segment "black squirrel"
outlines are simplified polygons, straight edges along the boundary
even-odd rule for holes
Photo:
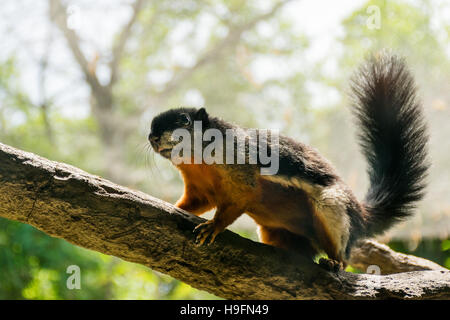
[[[281,135],[278,142],[279,162],[278,172],[273,175],[262,175],[259,170],[263,164],[179,163],[174,164],[180,171],[185,184],[184,193],[175,205],[198,216],[213,208],[217,208],[213,219],[199,225],[195,229],[198,243],[213,242],[217,235],[245,212],[257,223],[259,238],[264,243],[314,257],[318,252],[325,252],[329,259],[321,259],[320,263],[334,270],[345,268],[352,246],[360,239],[380,234],[395,223],[413,214],[414,204],[423,197],[428,164],[426,148],[428,137],[421,105],[417,99],[414,81],[403,59],[389,53],[383,52],[372,56],[363,64],[353,78],[351,83],[354,105],[353,111],[360,129],[360,145],[368,163],[370,186],[364,201],[359,202],[326,159],[311,147]],[[176,142],[171,137],[175,129],[184,128],[193,134],[195,121],[201,122],[203,131],[214,127],[224,133],[228,129],[235,129],[245,136],[248,129],[243,129],[208,114],[204,108],[177,108],[161,113],[153,119],[149,139],[153,149],[164,157],[170,159]],[[231,147],[223,145],[224,150]]]

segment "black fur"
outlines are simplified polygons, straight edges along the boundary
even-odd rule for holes
[[[279,170],[278,175],[290,177],[297,177],[309,182],[309,183],[316,184],[323,186],[329,186],[338,182],[339,178],[334,169],[317,151],[310,147],[301,143],[297,142],[290,138],[284,136],[280,136],[279,163]]]
[[[186,127],[185,119],[185,115],[188,115],[192,121],[197,120],[202,120],[206,117],[207,118],[208,116],[204,108],[199,109],[193,108],[178,108],[174,109],[171,109],[159,114],[152,120],[151,127],[151,131],[150,136],[160,137],[164,131],[172,131],[178,128]]]
[[[353,79],[352,83],[355,105],[354,111],[360,128],[360,144],[369,166],[368,171],[370,182],[370,187],[365,198],[364,206],[366,213],[365,217],[366,235],[371,236],[381,233],[397,222],[411,215],[416,202],[423,197],[425,185],[424,181],[429,165],[427,159],[426,146],[428,137],[421,106],[416,97],[416,90],[413,78],[402,59],[393,55],[383,53],[371,58],[359,71]]]

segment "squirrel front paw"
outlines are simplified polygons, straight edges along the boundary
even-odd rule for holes
[[[209,245],[214,242],[214,241],[216,237],[222,230],[212,219],[208,221],[200,224],[195,227],[193,232],[197,234],[196,238],[195,243],[200,246],[204,244],[209,237],[208,245]]]

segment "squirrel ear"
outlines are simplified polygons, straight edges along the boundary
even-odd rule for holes
[[[206,108],[202,108],[200,109],[196,112],[195,117],[198,120],[206,120],[204,121],[208,120],[208,115],[205,109]]]

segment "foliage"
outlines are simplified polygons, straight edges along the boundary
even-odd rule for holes
[[[118,258],[105,255],[71,245],[63,240],[50,237],[28,225],[10,221],[5,219],[0,219],[0,264],[2,268],[0,275],[0,299],[206,299],[215,298],[212,295],[198,291],[185,284],[158,273],[152,272],[143,266],[122,261]],[[66,283],[69,276],[66,269],[71,265],[76,265],[80,267],[81,273],[81,289],[68,289]]]

